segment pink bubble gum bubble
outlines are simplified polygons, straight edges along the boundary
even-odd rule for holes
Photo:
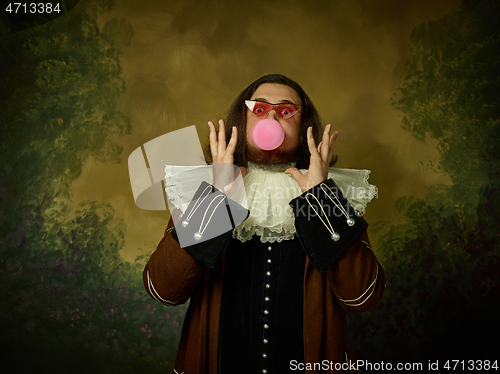
[[[278,121],[270,119],[265,119],[258,122],[255,127],[252,134],[254,143],[263,150],[273,150],[279,147],[283,142],[285,136],[284,129]]]

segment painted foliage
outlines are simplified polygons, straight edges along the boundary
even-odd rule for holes
[[[127,151],[173,128],[142,130],[124,108],[123,97],[137,91],[124,74],[123,55],[135,37],[134,28],[125,17],[109,17],[115,4],[109,0],[82,1],[65,15],[44,24],[12,33],[4,27],[0,42],[0,130],[0,324],[3,335],[3,367],[21,370],[64,372],[162,372],[171,367],[186,307],[166,307],[154,303],[143,290],[142,269],[154,246],[134,250],[135,260],[123,257],[129,232],[141,224],[116,213],[118,203],[95,198],[80,203],[73,192],[89,160],[126,169]],[[447,176],[448,184],[431,184],[420,197],[405,194],[396,201],[397,219],[371,225],[371,232],[380,238],[375,246],[387,275],[387,290],[381,304],[371,312],[348,316],[352,344],[360,359],[397,362],[442,359],[495,358],[487,339],[499,331],[499,322],[495,315],[500,297],[499,261],[500,251],[500,204],[499,45],[500,5],[494,0],[464,1],[459,10],[417,26],[411,34],[406,78],[398,80],[390,109],[402,115],[401,127],[419,141],[436,144],[438,158],[426,165],[430,172]],[[193,94],[199,100],[217,81],[220,100],[227,103],[237,92],[223,87],[226,82],[242,89],[240,75],[247,74],[244,59],[261,64],[268,58],[267,51],[275,51],[270,63],[275,70],[283,57],[284,74],[299,72],[290,58],[291,48],[280,48],[276,40],[256,40],[255,34],[247,35],[238,20],[246,14],[243,8],[235,7],[235,18],[219,27],[204,15],[211,10],[226,15],[231,11],[216,0],[205,6],[188,3],[166,2],[174,17],[170,24],[174,31],[165,38],[185,48],[171,59],[171,68],[197,73],[190,64],[183,65],[182,55],[198,56],[200,48],[185,44],[193,38],[201,38],[209,56],[222,64],[233,58],[240,72],[215,66],[214,72],[225,79],[208,78],[199,81],[201,89]],[[173,113],[193,85],[171,84],[162,105]],[[301,13],[306,6],[298,0],[286,8],[295,23],[312,21]],[[310,13],[325,23],[321,13],[330,14],[333,8],[320,0],[310,2]],[[155,112],[152,92],[141,92],[142,103],[135,113]],[[184,109],[196,113],[218,105],[191,98]],[[245,19],[246,30],[275,30],[253,18]],[[384,155],[381,144],[371,143],[376,155]],[[92,182],[112,190],[119,187],[97,180]],[[250,45],[267,53],[261,54],[245,50]],[[168,119],[178,127],[182,114]],[[245,37],[254,44],[238,44]],[[253,11],[265,3],[255,1]],[[304,58],[300,64],[317,64]],[[127,204],[134,205],[130,191]],[[251,70],[262,75],[268,70]],[[178,83],[173,72],[170,82]],[[256,79],[249,74],[243,81]],[[272,12],[284,11],[278,5]],[[304,72],[303,79],[313,77]]]

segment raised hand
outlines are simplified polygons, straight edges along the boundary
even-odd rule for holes
[[[335,142],[339,134],[339,131],[334,131],[330,137],[331,124],[328,124],[325,128],[322,139],[316,148],[316,145],[312,133],[312,127],[307,128],[307,137],[308,147],[311,154],[310,159],[310,165],[308,171],[303,174],[296,168],[289,168],[284,172],[287,174],[291,174],[297,182],[303,193],[304,192],[327,179],[329,165],[333,157]]]
[[[234,162],[234,152],[236,147],[238,134],[236,126],[233,126],[229,144],[226,145],[225,123],[222,119],[219,122],[219,130],[218,133],[213,122],[209,121],[208,124],[210,131],[210,148],[212,156],[214,180],[214,186],[224,192],[234,179],[235,178],[233,166]],[[242,175],[247,170],[242,168]]]
[[[219,133],[215,128],[215,126],[212,121],[209,121],[208,124],[210,131],[210,146],[212,157],[212,163],[228,163],[233,164],[234,160],[233,154],[237,143],[237,137],[238,135],[236,127],[233,126],[232,131],[231,138],[228,145],[226,147],[226,142],[225,125],[222,119],[219,122]]]

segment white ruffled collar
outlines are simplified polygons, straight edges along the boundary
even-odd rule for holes
[[[264,166],[255,164],[249,162],[247,171],[243,178],[245,187],[247,204],[250,214],[248,218],[233,230],[233,237],[243,242],[251,239],[254,234],[258,235],[263,243],[293,239],[295,232],[294,216],[292,208],[288,205],[290,201],[301,194],[300,188],[294,178],[290,175],[283,173],[287,168],[296,166],[293,164]]]
[[[292,164],[263,166],[249,162],[247,171],[243,178],[245,196],[237,201],[250,211],[250,216],[233,230],[233,237],[243,242],[250,240],[256,233],[263,243],[270,243],[293,239],[296,232],[292,207],[288,205],[291,200],[302,194],[298,184],[292,176],[284,173],[287,168],[295,166]],[[170,210],[175,207],[184,212],[189,204],[200,183],[204,181],[213,184],[211,166],[180,166],[166,165],[165,188],[169,202]],[[333,180],[356,211],[364,212],[366,206],[377,194],[377,187],[368,183],[370,170],[329,168],[328,178]],[[308,170],[302,169],[302,174]]]

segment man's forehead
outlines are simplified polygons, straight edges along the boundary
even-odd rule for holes
[[[283,84],[273,83],[262,83],[256,90],[253,94],[251,99],[254,100],[258,99],[267,101],[271,103],[292,102],[292,103],[301,104],[301,101],[299,96],[295,90],[289,86]]]

